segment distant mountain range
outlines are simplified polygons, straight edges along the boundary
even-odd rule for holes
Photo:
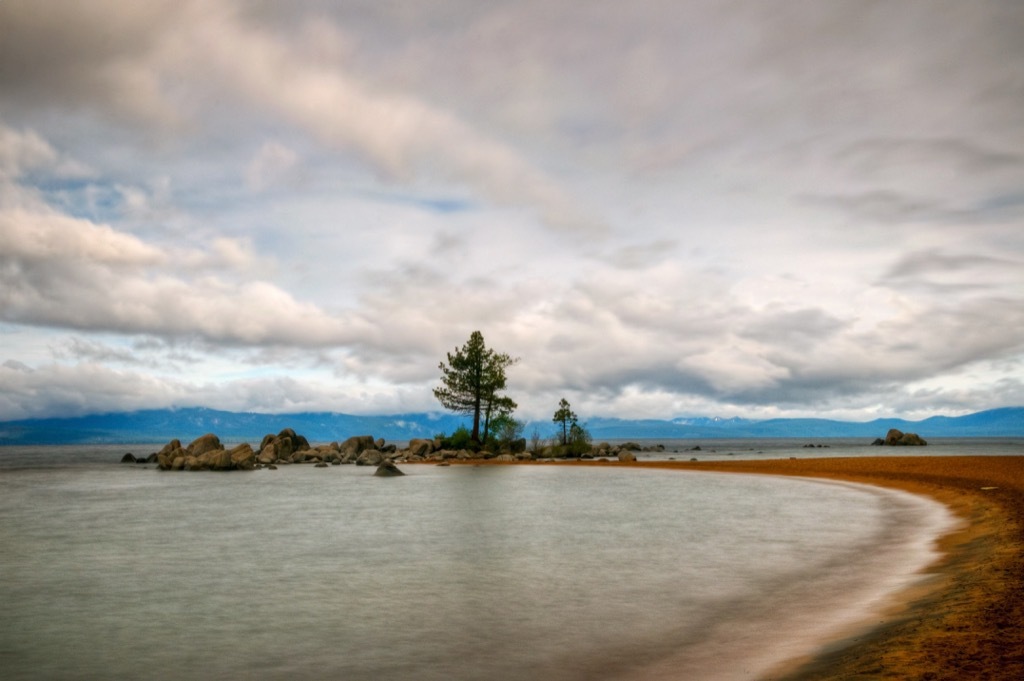
[[[271,414],[226,412],[202,408],[185,408],[107,414],[67,418],[34,419],[0,422],[0,445],[124,443],[164,443],[176,437],[186,442],[211,431],[227,442],[258,441],[265,435],[290,427],[313,442],[327,442],[364,434],[399,442],[453,431],[468,422],[464,417],[438,413],[363,416],[332,413]],[[928,437],[1024,437],[1024,407],[1008,407],[956,417],[937,416],[919,421],[880,419],[868,422],[850,422],[820,419],[780,419],[758,420],[702,417],[667,420],[635,420],[596,418],[584,422],[595,440],[781,438],[883,437],[891,427]],[[544,439],[553,435],[554,425],[547,420],[527,424],[525,431],[527,438],[536,429]]]

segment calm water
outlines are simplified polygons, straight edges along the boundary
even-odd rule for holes
[[[932,539],[953,522],[941,506],[917,497],[860,486],[749,476],[570,467],[462,467],[406,466],[405,478],[375,479],[370,468],[293,466],[245,473],[164,473],[151,467],[113,464],[126,448],[0,449],[0,668],[5,679],[404,679],[430,680],[751,679],[782,659],[809,652],[846,622],[863,618],[884,595],[911,582],[931,557]]]

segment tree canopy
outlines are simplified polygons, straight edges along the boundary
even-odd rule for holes
[[[481,416],[484,420],[484,440],[492,417],[511,413],[518,405],[508,397],[500,394],[506,387],[506,369],[519,361],[505,353],[498,353],[487,347],[480,331],[474,331],[465,345],[451,353],[447,353],[447,360],[438,364],[441,371],[441,385],[433,390],[434,395],[445,408],[454,412],[473,416],[472,441],[481,442]]]

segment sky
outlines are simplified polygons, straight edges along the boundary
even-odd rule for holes
[[[479,329],[490,347],[521,359],[508,373],[508,391],[524,419],[549,419],[564,396],[580,417],[673,418],[682,416],[871,418],[952,415],[1024,403],[1024,6],[1017,0],[685,0],[398,1],[0,0],[0,420],[193,406],[239,411],[380,414],[437,411],[438,363]]]

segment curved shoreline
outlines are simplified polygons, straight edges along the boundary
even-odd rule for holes
[[[833,643],[814,658],[773,677],[782,681],[837,681],[849,679],[978,679],[1015,681],[1024,677],[1024,456],[922,456],[904,457],[873,457],[702,462],[652,461],[610,465],[679,470],[749,473],[831,479],[871,484],[929,496],[948,506],[965,523],[939,540],[942,559],[928,570],[940,578],[927,589],[912,589],[878,627],[863,635]]]

